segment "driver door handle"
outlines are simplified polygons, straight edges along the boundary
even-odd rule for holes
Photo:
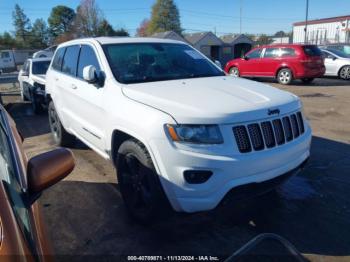
[[[73,89],[77,89],[77,86],[74,84],[72,84],[71,87]]]

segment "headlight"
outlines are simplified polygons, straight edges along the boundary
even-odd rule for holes
[[[167,125],[166,127],[169,134],[173,141],[182,142],[194,143],[201,144],[219,144],[223,143],[223,139],[219,127],[216,125]]]

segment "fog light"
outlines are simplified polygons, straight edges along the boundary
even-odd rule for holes
[[[212,171],[200,170],[188,170],[184,171],[184,177],[187,183],[188,182],[190,184],[200,184],[206,182],[212,175],[213,174]]]

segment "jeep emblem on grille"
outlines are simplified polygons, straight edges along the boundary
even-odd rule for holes
[[[274,115],[275,114],[279,115],[280,114],[280,110],[278,109],[268,109],[268,115]]]

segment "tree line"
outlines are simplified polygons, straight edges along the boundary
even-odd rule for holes
[[[41,49],[53,44],[58,44],[75,38],[86,37],[109,36],[129,36],[129,33],[124,28],[114,29],[113,27],[104,16],[101,10],[94,0],[82,0],[75,10],[67,6],[61,5],[53,7],[47,21],[41,18],[37,19],[32,23],[23,10],[17,3],[12,14],[14,32],[5,32],[0,35],[0,48],[4,49],[11,48],[16,48],[21,49],[25,48],[32,49]]]
[[[75,38],[103,36],[129,36],[128,31],[122,28],[115,30],[107,20],[94,0],[81,0],[76,10],[63,5],[59,5],[52,8],[50,15],[46,21],[40,18],[35,20],[33,24],[18,4],[16,4],[13,13],[13,24],[15,29],[14,33],[4,32],[0,37],[0,48],[21,48],[40,49],[52,44],[58,44]],[[151,10],[151,16],[142,20],[136,31],[136,35],[141,37],[150,36],[156,33],[168,31],[173,31],[182,36],[183,30],[181,26],[180,13],[178,8],[173,0],[156,0]],[[257,36],[250,34],[245,34],[256,41],[256,45],[270,44],[272,41],[272,37],[265,34]],[[282,31],[278,31],[274,36],[290,36],[292,33],[286,33]]]

